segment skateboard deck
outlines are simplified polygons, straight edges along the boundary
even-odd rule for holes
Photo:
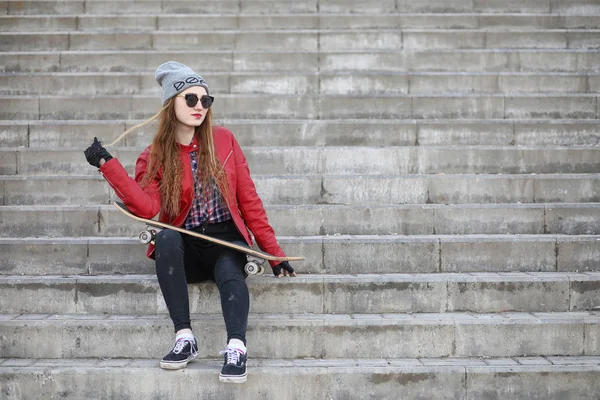
[[[127,216],[133,219],[144,223],[149,227],[153,227],[163,229],[169,229],[226,247],[263,260],[272,261],[297,261],[304,260],[304,257],[280,257],[269,254],[260,250],[256,250],[247,246],[240,245],[206,235],[191,231],[165,223],[145,218],[139,217],[130,212],[123,203],[114,201],[114,204],[117,209]],[[150,243],[153,239],[154,234],[148,229],[140,234],[140,240],[143,243]]]

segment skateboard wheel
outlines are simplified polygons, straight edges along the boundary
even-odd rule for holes
[[[261,268],[256,262],[251,261],[251,262],[246,263],[244,270],[245,270],[246,274],[251,275],[258,275]]]
[[[143,244],[149,244],[154,239],[154,235],[150,231],[146,230],[144,231],[142,231],[139,235],[139,241]]]

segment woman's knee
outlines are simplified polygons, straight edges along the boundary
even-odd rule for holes
[[[176,231],[169,229],[164,229],[156,234],[155,239],[155,246],[157,250],[173,248],[174,247],[180,247],[183,245],[183,241],[182,234]]]
[[[184,256],[184,243],[180,233],[172,230],[162,230],[156,234],[155,241],[155,257],[157,273],[167,264],[171,265],[176,264],[183,264]],[[180,259],[180,262],[175,261]]]

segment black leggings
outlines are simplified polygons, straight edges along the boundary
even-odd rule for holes
[[[246,256],[242,253],[171,230],[162,230],[157,234],[155,242],[155,264],[158,281],[176,332],[182,329],[191,329],[187,284],[204,281],[214,281],[219,289],[223,314],[227,332],[227,340],[238,339],[246,343],[246,335],[249,307],[249,295],[243,270],[246,263]],[[223,223],[207,225],[206,234],[222,239],[242,244],[246,244],[231,220]]]

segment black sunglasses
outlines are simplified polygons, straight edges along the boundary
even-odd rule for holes
[[[176,96],[179,97],[184,97],[186,102],[187,106],[191,108],[196,106],[198,102],[199,100],[203,108],[208,109],[211,107],[214,101],[214,97],[206,95],[204,95],[199,98],[196,94],[190,93],[191,94],[187,94],[184,96]]]

